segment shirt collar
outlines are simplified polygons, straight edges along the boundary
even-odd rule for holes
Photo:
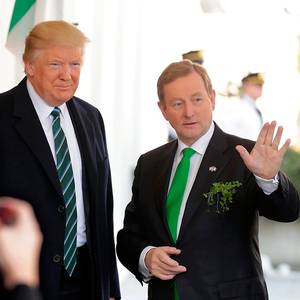
[[[248,104],[248,105],[252,107],[256,107],[255,100],[249,96],[247,95],[243,95],[241,99],[243,101]]]
[[[190,147],[195,150],[198,154],[204,155],[204,154],[214,132],[215,126],[214,122],[211,122],[211,124],[207,132],[192,144]],[[183,149],[188,147],[190,146],[185,145],[179,138],[178,140],[178,150],[177,150],[179,154],[181,153]]]
[[[29,80],[27,78],[27,87],[29,95],[32,101],[34,107],[41,121],[45,121],[50,115],[54,107],[47,104],[47,102],[40,97],[34,88]],[[65,103],[61,104],[63,105],[57,106],[59,107],[61,111],[61,115],[64,116],[67,108]]]

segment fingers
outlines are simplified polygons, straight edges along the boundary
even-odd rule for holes
[[[273,122],[269,123],[268,122],[264,124],[258,136],[257,141],[258,144],[262,144],[271,145],[273,140],[273,137],[276,125],[276,121],[271,121]]]
[[[268,145],[272,145],[273,141],[274,131],[275,131],[276,123],[275,121],[272,121],[270,125],[269,123],[267,127],[267,132],[265,137],[265,141],[264,144]]]
[[[14,224],[16,220],[19,221],[20,216],[18,216],[20,208],[20,204],[22,206],[17,199],[5,196],[1,196],[3,197],[0,197],[0,225],[10,225]]]
[[[180,250],[173,247],[158,247],[152,249],[147,253],[146,258],[146,265],[150,270],[152,266],[153,267],[158,267],[164,269],[172,270],[176,269],[179,265],[177,261],[171,258],[170,255],[176,255],[180,254]]]
[[[238,152],[244,162],[247,167],[248,163],[248,162],[250,158],[250,154],[249,153],[243,146],[239,145],[234,148],[238,151]]]
[[[266,137],[268,132],[269,124],[270,123],[265,123],[262,128],[258,136],[257,141],[258,144],[264,144],[265,142]]]
[[[22,230],[28,231],[34,233],[38,240],[42,241],[42,236],[39,225],[35,217],[34,211],[29,203],[23,200],[6,196],[2,196],[0,199],[0,223],[7,225],[13,225],[15,231]]]
[[[25,211],[26,214],[32,214],[33,212],[31,207],[30,204],[23,200],[7,196],[1,196],[0,199],[0,207],[8,207],[12,209],[17,213]]]
[[[271,146],[274,150],[278,150],[282,137],[283,131],[283,127],[281,126],[278,127],[275,133],[275,130],[277,124],[276,121],[272,121],[270,124],[266,122],[261,130],[257,140],[257,144],[268,146]],[[290,144],[290,140],[287,140],[280,150],[283,154],[287,150]],[[274,138],[274,132],[275,136]]]
[[[6,225],[0,226],[0,265],[5,278],[4,283],[6,288],[10,289],[19,283],[24,283],[30,286],[38,286],[39,281],[38,272],[39,255],[42,242],[42,235],[38,224],[35,218],[33,210],[29,204],[21,200],[9,197],[0,197],[0,208],[5,212],[6,210],[6,219],[7,217],[7,211],[11,211],[14,217],[12,223],[1,223]]]
[[[275,137],[272,144],[272,148],[276,150],[277,150],[281,140],[283,131],[283,127],[281,126],[279,126],[276,133]]]
[[[34,219],[34,213],[32,208],[30,204],[22,200],[15,198],[6,196],[2,196],[1,198],[0,196],[0,208],[4,214],[1,215],[3,222],[3,218],[7,219],[11,219],[11,221],[15,221],[19,223],[26,222],[28,221],[26,220]]]
[[[173,259],[171,259],[170,255],[179,255],[181,252],[181,250],[174,247],[171,247],[167,246],[165,247],[160,247],[160,248],[164,254],[161,257],[162,261],[168,265],[173,266],[175,267],[179,265],[177,261]]]
[[[169,247],[159,247],[150,249],[145,258],[145,263],[152,275],[157,277],[163,280],[169,280],[173,278],[178,274],[186,271],[186,267],[182,266],[175,260],[170,257],[172,255],[176,255],[180,254],[180,250],[173,247]]]
[[[290,145],[291,141],[290,139],[287,139],[283,146],[279,149],[280,154],[283,156],[288,149]]]

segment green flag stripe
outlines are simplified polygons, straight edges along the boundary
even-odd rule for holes
[[[37,0],[16,0],[15,3],[13,12],[10,24],[9,31],[10,32],[20,20],[27,12],[32,6],[36,1]]]

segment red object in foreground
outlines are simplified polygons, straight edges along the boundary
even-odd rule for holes
[[[4,224],[5,225],[12,225],[14,223],[15,217],[13,210],[9,208],[4,206],[5,207],[0,207],[0,222]]]

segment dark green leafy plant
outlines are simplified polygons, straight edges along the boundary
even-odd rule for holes
[[[215,209],[216,213],[221,214],[219,213],[224,213],[229,210],[229,206],[233,201],[233,196],[236,192],[238,187],[239,187],[243,184],[238,181],[232,181],[228,182],[214,182],[210,188],[209,192],[204,194],[204,197],[207,198],[207,202],[210,212],[213,206]]]
[[[286,153],[283,160],[282,167],[282,171],[287,175],[294,185],[299,193],[300,193],[300,152],[295,149],[290,148]]]

